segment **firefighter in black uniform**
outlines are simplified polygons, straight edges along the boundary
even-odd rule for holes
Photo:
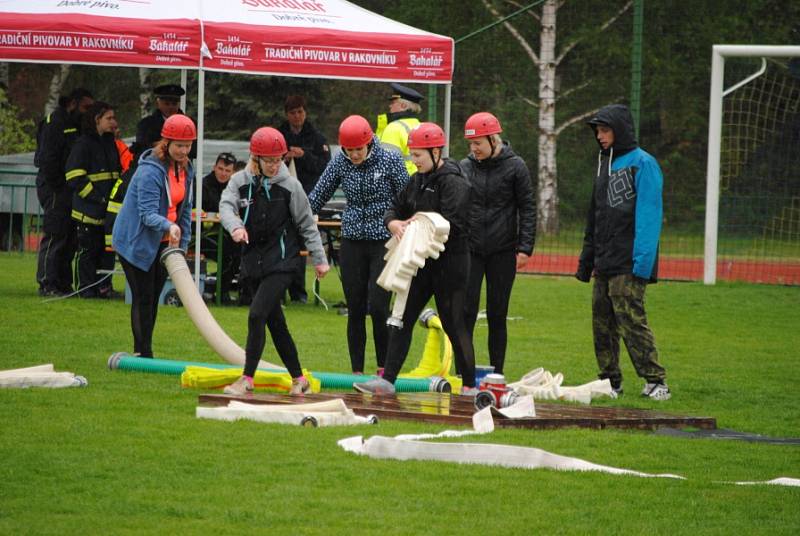
[[[57,109],[41,121],[37,137],[38,144],[34,163],[39,169],[36,180],[38,198],[43,210],[43,237],[39,246],[37,272],[40,296],[48,296],[69,294],[72,290],[72,279],[71,262],[75,252],[75,228],[70,216],[72,192],[66,185],[65,167],[71,148],[80,135],[79,129],[80,115],[92,105],[93,97],[87,89],[77,88],[67,97],[61,99]]]
[[[83,116],[83,134],[76,142],[68,158],[66,169],[66,179],[73,192],[71,217],[77,223],[78,251],[75,264],[76,284],[82,298],[109,298],[112,290],[110,277],[99,276],[96,271],[102,268],[108,270],[113,269],[113,253],[105,252],[105,232],[104,221],[108,203],[113,187],[120,178],[121,165],[113,133],[117,126],[114,110],[109,104],[97,100]]]
[[[136,137],[131,149],[134,156],[134,161],[138,161],[139,156],[161,139],[160,133],[164,123],[167,118],[177,113],[184,114],[180,107],[180,97],[184,95],[185,91],[181,86],[174,84],[165,84],[155,88],[154,92],[156,99],[156,109],[149,115],[141,119],[137,125]],[[195,158],[195,148],[194,144],[189,158]]]

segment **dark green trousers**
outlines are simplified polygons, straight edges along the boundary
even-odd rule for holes
[[[619,365],[619,339],[622,338],[638,375],[652,383],[665,381],[666,371],[660,364],[653,334],[647,322],[644,304],[646,283],[629,274],[608,277],[597,275],[594,282],[592,300],[592,319],[595,353],[600,373],[599,378],[608,378],[615,387],[621,385],[622,375]]]

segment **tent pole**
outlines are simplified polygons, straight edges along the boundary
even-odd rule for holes
[[[449,157],[450,126],[451,102],[451,98],[452,82],[445,85],[445,92],[444,115],[443,122],[445,133],[445,138],[448,142],[444,150],[444,156]]]
[[[181,96],[180,101],[180,107],[186,114],[186,100],[187,96],[186,92],[187,88],[187,69],[180,69],[180,86],[184,89],[185,93]]]
[[[204,95],[205,73],[202,68],[198,70],[197,129],[197,157],[195,169],[195,195],[197,210],[195,222],[195,257],[194,264],[195,284],[199,293],[200,289],[200,268],[202,225],[201,217],[202,211],[202,189],[204,146]]]

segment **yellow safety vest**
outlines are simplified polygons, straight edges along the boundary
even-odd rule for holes
[[[407,146],[407,142],[410,131],[419,126],[420,122],[417,118],[403,118],[391,122],[383,130],[379,136],[382,148],[400,153],[403,157],[408,174],[411,175],[418,170],[411,160],[410,156],[410,152]]]

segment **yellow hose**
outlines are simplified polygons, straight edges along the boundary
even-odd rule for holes
[[[420,323],[429,330],[425,344],[422,357],[417,367],[408,373],[400,374],[400,378],[425,378],[433,376],[443,377],[450,382],[453,392],[459,392],[462,385],[462,378],[449,374],[453,359],[453,349],[449,338],[444,331],[440,319],[432,309],[427,309],[420,316]]]

